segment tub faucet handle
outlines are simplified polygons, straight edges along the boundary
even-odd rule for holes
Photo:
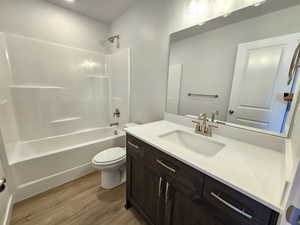
[[[116,108],[113,114],[113,117],[116,118],[120,118],[120,114],[121,116],[120,111],[118,108]]]

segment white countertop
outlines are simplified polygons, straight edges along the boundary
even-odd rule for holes
[[[229,138],[223,136],[215,135],[211,138],[207,136],[203,138],[213,139],[226,145],[222,150],[212,157],[207,157],[192,151],[186,149],[178,145],[173,144],[159,137],[160,135],[177,130],[182,130],[194,134],[193,129],[164,120],[126,129],[128,133],[138,138],[194,168],[212,177],[233,188],[280,213],[282,209],[281,203],[285,182],[285,156],[284,151],[282,152],[254,145]]]

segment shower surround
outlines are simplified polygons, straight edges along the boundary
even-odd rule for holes
[[[121,123],[129,122],[130,66],[130,49],[123,50],[110,55],[30,38],[12,34],[1,33],[0,38],[0,71],[1,75],[0,94],[0,113],[1,131],[6,147],[5,152],[17,185],[16,196],[16,202],[23,199],[75,178],[92,170],[90,163],[91,157],[105,148],[122,145],[124,137],[122,133],[115,135],[111,128],[107,128],[112,121],[112,113],[115,108],[119,108],[121,112]],[[55,165],[55,169],[51,169],[51,165]]]

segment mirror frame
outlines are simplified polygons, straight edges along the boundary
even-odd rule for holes
[[[169,34],[168,51],[168,58],[166,86],[165,107],[165,113],[167,113],[183,117],[185,116],[167,112],[168,87],[169,69],[170,62],[171,44],[172,40],[176,40],[173,35],[179,35],[181,39],[195,35],[199,35],[208,31],[213,30],[235,23],[245,20],[257,17],[277,10],[269,7],[273,0],[261,0],[254,4],[251,4],[246,6],[227,13],[204,21],[198,24],[192,25],[189,27],[173,32]],[[278,137],[286,138],[290,138],[292,131],[296,112],[298,108],[300,99],[300,76],[295,85],[295,90],[294,97],[296,100],[292,102],[290,112],[287,118],[285,126],[285,133],[278,133],[248,126],[240,125],[224,121],[217,121],[222,125],[235,128],[242,129],[258,133],[265,134]],[[295,1],[291,1],[289,6],[284,7],[287,8],[292,7],[300,4],[300,3]],[[184,34],[189,31],[188,35]],[[279,8],[278,10],[285,8]]]

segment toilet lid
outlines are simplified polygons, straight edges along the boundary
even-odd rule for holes
[[[117,147],[115,148],[111,148],[99,153],[94,157],[93,161],[96,163],[109,163],[117,161],[126,157],[126,152],[125,148]]]

